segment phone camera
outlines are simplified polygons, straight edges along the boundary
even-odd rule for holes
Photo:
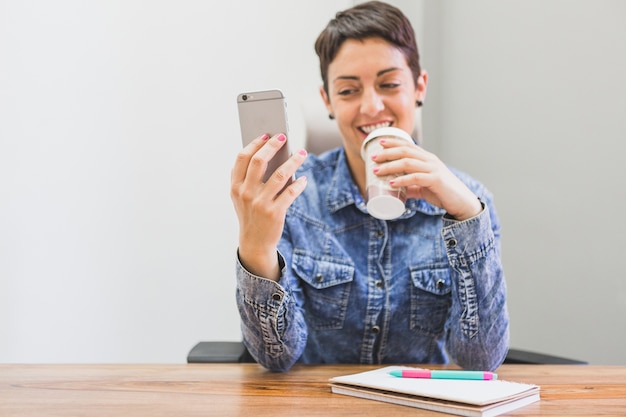
[[[248,99],[248,95],[244,94],[243,96],[242,94],[242,100],[246,101]]]

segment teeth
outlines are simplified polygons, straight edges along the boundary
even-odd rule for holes
[[[386,127],[390,126],[392,124],[389,122],[382,122],[384,123],[380,123],[373,125],[365,126],[361,127],[361,130],[368,134],[370,133],[374,130],[379,128]]]

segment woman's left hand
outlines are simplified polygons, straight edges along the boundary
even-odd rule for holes
[[[482,206],[476,195],[461,181],[448,168],[437,156],[414,144],[410,144],[400,139],[386,138],[381,140],[381,144],[384,149],[374,156],[373,160],[379,165],[376,174],[380,176],[391,175],[398,175],[389,182],[393,187],[407,187],[407,198],[421,198],[434,205],[444,209],[457,220],[466,220],[479,214],[482,210]]]

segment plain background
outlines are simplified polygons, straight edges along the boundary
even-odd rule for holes
[[[240,145],[235,97],[241,91],[280,87],[288,98],[295,147],[305,143],[308,119],[332,130],[317,91],[321,79],[312,44],[319,32],[336,11],[352,5],[353,1],[236,0],[220,3],[191,0],[24,1],[0,0],[0,363],[184,362],[189,349],[200,340],[238,340],[241,332],[233,294],[237,223],[229,196],[230,169]],[[503,260],[508,283],[512,346],[583,359],[595,364],[626,364],[626,274],[623,267],[625,224],[626,53],[626,2],[615,0],[405,1],[395,1],[413,20],[430,84],[423,112],[424,145],[447,162],[474,175],[494,192],[503,227]]]

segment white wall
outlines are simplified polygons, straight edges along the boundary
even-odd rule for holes
[[[476,0],[469,2],[453,1],[425,2],[426,65],[431,71],[431,83],[424,112],[426,145],[435,148],[443,159],[474,174],[494,192],[503,227],[503,258],[508,284],[512,346],[583,359],[600,364],[626,364],[626,334],[623,320],[626,315],[626,275],[622,263],[626,225],[626,156],[626,53],[626,2],[615,0],[549,0],[502,1]]]
[[[228,193],[230,169],[240,145],[235,99],[238,92],[280,86],[290,99],[294,128],[299,131],[299,103],[310,93],[318,100],[319,71],[313,48],[314,38],[338,7],[348,6],[348,2],[232,1],[215,6],[215,2],[150,0],[84,2],[67,0],[29,2],[0,0],[0,362],[184,362],[188,350],[199,340],[240,338],[239,323],[234,301],[234,264],[237,224]]]
[[[353,1],[238,0],[221,4],[217,10],[212,2],[147,0],[89,2],[0,0],[0,362],[184,362],[189,348],[199,340],[239,339],[238,318],[234,302],[234,255],[237,227],[228,192],[230,169],[239,144],[235,97],[239,91],[280,86],[288,96],[293,126],[302,135],[301,114],[325,114],[317,95],[318,65],[311,45],[329,18]],[[420,2],[394,1],[410,13],[417,28],[431,82],[424,113],[425,143],[445,160],[474,174],[493,190],[504,225],[504,254],[508,280],[514,345],[606,363],[623,363],[626,344],[619,320],[626,312],[626,281],[619,265],[624,206],[624,89],[625,57],[621,51],[626,35],[621,23],[626,7],[621,1],[528,1]]]

